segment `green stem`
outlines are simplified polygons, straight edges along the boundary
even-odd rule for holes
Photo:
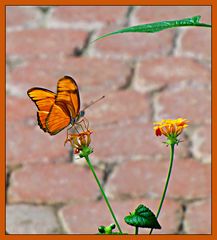
[[[139,227],[137,225],[135,228],[135,235],[138,235],[139,231]]]
[[[92,172],[99,187],[106,203],[113,218],[118,229],[121,234],[122,234],[122,231],[118,222],[113,211],[109,202],[107,196],[106,196],[104,191],[97,176],[93,167],[91,163],[88,155],[86,155],[84,156],[88,164],[88,165]]]
[[[167,192],[168,185],[170,178],[172,170],[173,163],[174,157],[174,148],[175,144],[170,144],[170,164],[167,177],[163,193],[161,199],[158,209],[156,216],[157,219],[159,215],[164,201],[166,194],[166,190]],[[149,234],[151,234],[153,230],[153,228],[152,228]]]

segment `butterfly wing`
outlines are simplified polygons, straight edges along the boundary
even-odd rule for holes
[[[46,128],[47,130],[50,135],[55,135],[69,125],[71,121],[70,115],[63,103],[61,106],[60,106],[54,103],[46,119]]]
[[[78,87],[74,79],[69,76],[65,76],[59,80],[57,86],[57,94],[56,98],[55,103],[63,108],[64,109],[66,107],[70,114],[70,117],[74,119],[79,115],[80,107],[80,100]]]
[[[47,131],[46,126],[46,119],[55,101],[55,98],[56,94],[51,91],[47,89],[35,87],[28,90],[27,93],[28,95],[31,99],[36,105],[38,109],[37,116],[38,123],[41,129],[46,132]]]
[[[75,81],[69,76],[65,76],[59,80],[57,84],[57,92],[55,102],[51,109],[49,114],[46,120],[46,127],[48,131],[51,135],[55,135],[56,134],[66,127],[71,123],[71,120],[73,120],[79,115],[80,107],[80,99],[79,94],[78,87]]]

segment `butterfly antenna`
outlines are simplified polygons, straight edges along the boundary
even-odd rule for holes
[[[98,99],[90,102],[88,105],[83,108],[83,112],[85,110],[92,105],[98,102],[104,98],[106,97],[104,96],[103,96]]]

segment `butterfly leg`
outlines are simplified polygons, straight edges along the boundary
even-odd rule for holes
[[[75,122],[72,126],[67,129],[67,135],[65,140],[64,145],[68,142],[66,141],[70,141],[70,139],[69,134],[70,136],[69,130],[74,129],[78,134],[80,133],[78,129],[79,128],[84,132],[86,132],[89,128],[89,121],[85,118],[84,117],[81,121],[77,122]]]
[[[88,122],[87,118],[84,117],[83,119],[85,127],[88,131],[89,128],[89,120]]]
[[[83,131],[85,131],[82,125],[82,122],[86,130],[90,129],[89,128],[89,120],[88,122],[87,118],[83,117],[81,121],[80,119],[80,121],[75,124],[77,124],[81,127]]]
[[[77,124],[79,128],[80,127],[84,133],[84,129],[81,123],[80,122],[76,122],[78,123],[75,123],[70,127],[67,129],[67,134],[64,144],[65,145],[67,141],[71,140],[70,139],[69,134],[70,136],[69,130],[74,129],[79,135],[79,131],[76,126]]]
[[[68,142],[66,141],[70,141],[69,137],[68,139],[69,134],[69,130],[72,129],[73,126],[72,126],[68,128],[67,131],[67,135],[65,140],[64,145]]]
[[[83,119],[80,121],[75,123],[74,127],[77,126],[84,132],[86,131],[83,126],[82,123],[84,122]],[[84,123],[84,125],[86,129],[86,125]]]

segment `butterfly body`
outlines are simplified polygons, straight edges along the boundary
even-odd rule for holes
[[[57,94],[47,89],[43,88],[35,87],[28,90],[27,94],[36,105],[38,109],[37,113],[37,117],[38,123],[40,127],[44,132],[48,132],[50,135],[54,135],[58,133],[69,125],[71,124],[73,126],[80,118],[84,116],[84,111],[80,111],[80,100],[78,87],[74,79],[69,76],[65,76],[58,80],[57,87]]]
[[[81,110],[77,116],[76,118],[71,118],[71,122],[69,123],[73,126],[75,123],[79,122],[79,121],[83,116],[84,118],[85,112],[84,110]]]

